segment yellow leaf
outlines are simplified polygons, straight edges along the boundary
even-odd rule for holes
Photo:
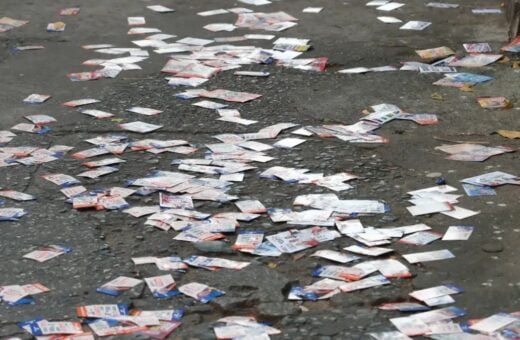
[[[497,62],[499,63],[508,63],[510,60],[510,58],[506,56],[504,57]]]
[[[467,92],[472,92],[474,90],[471,85],[466,84],[459,88],[460,91]]]
[[[435,100],[439,100],[441,101],[443,100],[443,96],[441,94],[437,93],[433,93],[431,96],[431,98]]]
[[[506,130],[498,130],[497,133],[502,136],[507,138],[512,139],[520,138],[520,131]]]

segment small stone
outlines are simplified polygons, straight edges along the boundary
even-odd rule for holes
[[[386,215],[381,218],[382,221],[390,222],[394,222],[398,220],[399,218],[399,217],[392,215]]]
[[[441,176],[439,177],[437,177],[435,182],[436,182],[437,185],[445,185],[447,183],[445,178]]]
[[[200,251],[208,253],[233,253],[233,251],[227,243],[220,241],[204,241],[202,242],[198,242],[194,243],[194,247]]]
[[[258,305],[257,309],[259,314],[264,317],[269,318],[276,318],[291,315],[299,314],[300,310],[296,304],[288,302],[268,302],[266,303],[262,303]]]
[[[321,335],[328,336],[332,336],[342,332],[347,326],[348,325],[344,322],[326,322],[318,329],[318,333]]]
[[[186,312],[190,314],[196,313],[201,314],[208,314],[213,312],[213,308],[211,306],[207,305],[194,305],[196,306],[191,306],[185,309]]]
[[[482,245],[481,248],[484,252],[491,253],[498,253],[503,251],[504,249],[503,245],[501,242],[497,241],[490,241],[492,242],[488,242]]]
[[[294,323],[298,324],[302,324],[306,322],[307,322],[307,318],[302,316],[303,317],[299,317],[294,320]]]

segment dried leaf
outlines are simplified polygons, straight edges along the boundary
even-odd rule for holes
[[[520,131],[508,130],[497,130],[496,132],[500,135],[507,138],[512,139],[520,139]]]
[[[433,93],[431,96],[432,99],[441,101],[443,100],[443,96],[439,93]]]
[[[473,87],[472,86],[468,84],[465,84],[458,89],[461,91],[466,92],[470,92],[474,91]]]

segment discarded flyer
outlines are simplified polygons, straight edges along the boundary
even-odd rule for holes
[[[404,30],[423,30],[432,24],[430,23],[432,22],[416,21],[409,21],[400,27],[399,29]]]
[[[319,257],[332,261],[342,263],[346,263],[358,260],[360,259],[360,257],[335,251],[329,250],[321,250],[316,252],[311,255],[311,256],[315,257]]]
[[[489,109],[501,109],[508,108],[512,107],[512,104],[507,98],[503,97],[478,97],[477,100],[479,104],[482,108]]]
[[[203,268],[209,270],[215,270],[223,268],[238,270],[240,270],[246,267],[251,263],[247,262],[242,262],[229,260],[218,258],[212,258],[201,256],[190,256],[183,261],[190,266]]]
[[[475,227],[471,226],[450,226],[442,238],[443,241],[467,240],[469,239]]]
[[[174,9],[172,9],[162,5],[150,5],[152,6],[147,6],[147,8],[153,11],[161,13],[167,13],[174,12]]]
[[[0,197],[4,197],[17,201],[29,201],[34,200],[37,198],[33,196],[32,195],[12,190],[0,190]]]
[[[192,283],[185,284],[179,287],[179,291],[183,294],[189,296],[198,301],[202,303],[207,303],[216,298],[225,294],[225,293],[221,291],[206,285],[194,282]]]
[[[39,104],[44,102],[48,100],[51,96],[49,95],[35,94],[31,94],[23,100],[24,103],[33,104]]]
[[[251,252],[258,248],[263,242],[264,234],[262,231],[248,230],[244,230],[239,233],[236,240],[234,245],[232,247],[233,249],[245,252]]]
[[[133,132],[140,133],[148,133],[154,131],[163,127],[162,125],[158,125],[137,121],[135,122],[120,124],[119,126],[121,129]]]
[[[256,200],[246,200],[242,201],[238,201],[234,203],[240,211],[245,213],[249,213],[260,214],[267,212],[267,210],[260,201]]]
[[[117,278],[104,284],[99,288],[96,289],[97,292],[100,293],[113,296],[118,296],[124,292],[142,283],[142,280],[137,279],[129,277],[121,276]]]
[[[434,261],[454,258],[456,256],[450,251],[446,249],[441,250],[426,252],[419,253],[407,254],[402,255],[408,262],[414,264],[414,263]]]
[[[494,196],[497,194],[495,190],[493,188],[485,186],[481,186],[470,184],[463,184],[462,186],[468,196],[472,197],[479,196]]]
[[[40,248],[40,249],[36,250],[24,255],[23,257],[29,259],[34,260],[38,262],[44,262],[61,255],[72,252],[72,248],[66,246],[58,245],[50,245],[50,246]]]
[[[176,283],[171,275],[165,275],[161,276],[158,276],[146,278],[144,280],[152,293],[154,297],[158,298],[169,297],[173,296],[178,295],[178,291],[176,289]]]

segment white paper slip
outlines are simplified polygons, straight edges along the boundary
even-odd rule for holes
[[[398,330],[406,335],[411,336],[417,336],[426,334],[429,330],[428,326],[420,320],[409,317],[402,317],[390,319],[390,321]]]
[[[310,256],[315,257],[319,257],[327,259],[332,261],[341,263],[345,263],[357,260],[359,259],[359,257],[352,255],[346,254],[339,252],[331,250],[320,250],[315,252],[315,253]]]
[[[259,34],[247,34],[243,36],[247,39],[254,40],[271,40],[275,38],[275,35]]]
[[[416,253],[401,255],[410,263],[414,263],[434,261],[454,258],[456,256],[450,251],[444,248],[444,250]]]
[[[354,67],[356,68],[352,68],[340,70],[339,69],[338,73],[349,74],[357,74],[370,72],[370,69],[365,67]]]
[[[70,198],[83,193],[88,189],[82,186],[74,186],[76,187],[71,187],[63,189],[60,190],[62,194],[63,194],[69,198]]]
[[[239,7],[235,7],[233,8],[229,8],[228,11],[232,13],[238,14],[245,13],[250,13],[255,12],[252,10],[247,8]]]
[[[158,34],[156,34],[148,36],[145,38],[143,39],[148,40],[155,40],[160,41],[173,38],[174,38],[178,37],[175,35],[160,33]]]
[[[246,142],[238,144],[240,147],[251,150],[260,152],[265,151],[272,149],[273,149],[273,147],[267,144],[262,143],[254,141],[249,141],[247,142]]]
[[[305,142],[305,140],[297,138],[285,138],[273,144],[274,147],[279,148],[292,148]]]
[[[205,100],[201,101],[200,101],[193,104],[192,105],[203,108],[211,109],[218,110],[216,109],[221,109],[227,107],[228,105],[223,104],[211,101]]]
[[[271,74],[269,72],[259,71],[258,72],[252,71],[236,71],[235,70],[234,75],[244,76],[261,77],[267,77]]]
[[[473,226],[450,226],[444,235],[442,239],[444,241],[464,240],[468,240],[473,232],[474,228]]]
[[[453,218],[461,220],[478,214],[481,212],[479,211],[474,211],[456,206],[455,206],[453,210],[452,211],[448,211],[440,212],[443,214]]]
[[[209,44],[213,42],[213,40],[205,39],[194,38],[190,37],[187,37],[177,41],[177,43],[189,45],[202,46],[208,45]]]
[[[304,13],[320,13],[323,9],[323,7],[308,7],[304,9],[301,11]]]
[[[128,30],[127,34],[130,35],[148,34],[153,33],[161,33],[161,30],[156,28],[140,27],[134,27]]]
[[[156,115],[163,112],[163,111],[150,108],[140,107],[132,107],[126,110],[126,111],[134,113],[136,113],[148,116]]]
[[[495,171],[481,175],[461,180],[462,182],[479,186],[489,186],[493,187],[498,186],[505,184],[520,184],[520,181],[517,180],[518,176],[499,171]]]
[[[303,136],[312,136],[313,134],[313,133],[309,131],[304,128],[299,128],[299,129],[292,131],[291,134],[293,134]]]
[[[218,109],[217,112],[221,117],[240,117],[240,111],[235,109]]]
[[[389,0],[375,0],[366,3],[366,6],[375,7],[379,7],[384,5],[390,2]]]
[[[218,9],[214,10],[211,10],[197,13],[197,15],[202,16],[211,16],[216,15],[229,13],[229,11],[225,9]]]
[[[212,23],[214,24],[210,24],[203,26],[203,28],[210,31],[215,32],[227,31],[230,32],[236,29],[237,28],[235,25],[226,23]]]
[[[345,283],[339,287],[342,292],[350,292],[379,286],[384,285],[390,284],[390,280],[381,275],[375,275],[362,279],[358,281],[350,282]]]
[[[399,28],[401,30],[423,30],[432,24],[430,23],[432,22],[418,21],[410,21],[408,22]]]
[[[436,8],[446,8],[444,9],[451,8],[458,8],[459,6],[459,4],[444,3],[432,2],[431,2],[426,5],[426,6]]]
[[[420,223],[422,224],[411,225],[393,228],[387,228],[394,231],[399,231],[403,233],[404,235],[413,233],[421,231],[432,230],[430,229],[432,228],[425,224]]]
[[[35,94],[31,94],[23,100],[24,103],[37,104],[43,103],[51,97],[50,95]]]
[[[386,240],[390,239],[390,238],[387,234],[379,232],[378,229],[372,227],[368,227],[364,229],[362,233],[357,234],[357,238],[358,237],[370,242]]]
[[[127,17],[128,25],[133,26],[143,25],[146,24],[146,21],[144,17]]]
[[[400,23],[403,21],[399,19],[394,17],[384,16],[379,16],[381,17],[377,17],[377,19],[384,23]]]
[[[462,333],[463,331],[460,325],[456,323],[450,322],[446,322],[440,321],[442,322],[430,323],[429,322],[428,326],[430,330],[427,334],[429,335],[440,334],[447,334],[454,335],[458,333]]]
[[[146,133],[154,131],[158,129],[162,128],[162,125],[158,125],[146,123],[144,122],[137,121],[135,122],[120,124],[119,127],[121,128],[128,131],[140,133]]]
[[[336,226],[340,233],[344,235],[353,235],[361,233],[365,230],[360,220],[356,219],[351,219],[353,220],[338,221],[336,222]]]
[[[165,13],[174,12],[174,9],[169,8],[165,6],[159,5],[150,5],[152,6],[147,6],[147,8],[153,11],[161,13]]]
[[[389,253],[394,251],[393,249],[378,247],[370,247],[372,248],[357,246],[359,245],[355,245],[344,248],[344,249],[350,252],[363,255],[372,256],[378,256]]]
[[[416,190],[407,192],[409,195],[414,196],[419,194],[432,192],[445,193],[443,194],[452,192],[457,191],[457,188],[447,185],[439,185],[441,186],[437,186]]]
[[[245,119],[240,117],[233,117],[226,116],[218,118],[218,120],[223,121],[235,123],[243,125],[251,125],[256,123],[259,121]]]
[[[113,167],[107,166],[104,166],[97,168],[94,170],[83,172],[77,175],[77,176],[82,177],[91,178],[91,179],[106,175],[115,172],[119,171],[119,169]]]
[[[411,340],[413,339],[404,334],[398,331],[390,331],[386,332],[368,333],[371,337],[377,340]]]
[[[453,208],[450,204],[442,202],[430,201],[427,203],[429,204],[407,207],[407,209],[413,216],[417,216],[435,213],[448,211],[453,210]]]
[[[505,313],[499,313],[486,318],[481,320],[470,326],[470,329],[480,332],[488,334],[492,333],[520,319]]]
[[[255,5],[257,6],[271,4],[271,1],[265,0],[239,0],[240,2],[251,5]]]
[[[455,299],[449,295],[446,295],[438,297],[424,300],[422,301],[427,305],[431,307],[443,305],[450,304],[455,302]]]
[[[420,232],[414,233],[407,236],[399,240],[400,244],[401,243],[416,245],[425,245],[430,243],[442,237],[442,235],[435,232],[429,231],[422,231]]]
[[[498,8],[479,8],[475,9],[472,9],[472,13],[477,14],[501,14],[502,12],[502,10]]]
[[[409,317],[411,318],[420,320],[428,324],[440,322],[440,321],[449,322],[448,320],[459,317],[465,315],[465,311],[453,306],[449,306],[451,307],[446,307],[438,309],[428,311],[414,314]]]
[[[189,78],[175,77],[169,77],[168,80],[168,85],[175,86],[187,86],[196,87],[201,85],[209,80],[209,79],[205,78],[201,78],[193,77]]]
[[[220,176],[220,180],[224,181],[235,182],[242,182],[244,178],[244,174],[242,173],[238,173],[234,174],[224,174]]]
[[[384,11],[392,11],[405,5],[402,3],[394,2],[390,2],[376,8],[377,10]]]
[[[428,288],[414,291],[408,294],[412,297],[418,300],[423,301],[427,301],[436,298],[449,295],[456,294],[463,292],[463,289],[452,284],[447,284]]]
[[[239,201],[235,202],[235,204],[240,211],[246,213],[255,213],[255,214],[259,213],[259,214],[267,212],[267,210],[263,204],[258,200],[242,200],[244,201]]]

